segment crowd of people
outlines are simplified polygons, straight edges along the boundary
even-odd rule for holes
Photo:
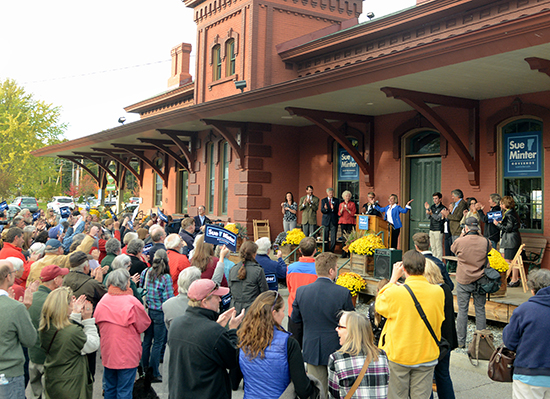
[[[332,246],[336,238],[335,222],[346,232],[353,228],[357,207],[346,190],[339,201],[330,187],[325,198],[319,201],[310,185],[298,205],[289,192],[282,206],[286,227],[297,223],[296,212],[308,213],[306,235],[299,245],[300,260],[287,266],[278,250],[270,258],[271,244],[268,238],[244,242],[239,249],[240,262],[231,262],[228,248],[205,242],[204,227],[210,222],[201,206],[196,217],[183,219],[177,233],[152,215],[135,228],[128,217],[120,221],[76,211],[66,218],[44,216],[34,220],[26,209],[3,229],[0,261],[0,397],[23,399],[28,385],[33,398],[91,398],[97,361],[103,365],[102,387],[106,398],[131,398],[136,377],[149,371],[152,383],[163,381],[162,368],[167,347],[169,351],[168,388],[172,398],[228,398],[243,379],[245,398],[345,398],[429,398],[434,378],[441,398],[455,398],[449,370],[450,352],[440,357],[438,342],[445,337],[452,349],[465,346],[468,302],[473,295],[476,312],[476,328],[485,329],[485,297],[474,288],[486,264],[488,251],[498,243],[506,259],[512,259],[519,246],[519,222],[512,197],[491,196],[489,213],[473,198],[464,199],[461,190],[453,190],[453,203],[448,207],[441,205],[441,193],[433,193],[433,205],[425,204],[431,232],[413,235],[415,248],[403,254],[403,261],[395,264],[390,280],[381,281],[376,299],[367,316],[355,311],[349,289],[335,284],[338,272],[334,247],[316,256],[316,212],[320,205]],[[390,196],[387,207],[380,207],[371,192],[361,212],[386,216],[397,239],[401,225],[400,214],[409,211],[412,199],[402,209],[395,194]],[[454,285],[440,256],[446,234],[451,234],[450,248],[458,259],[456,284],[459,313],[455,324],[452,292]],[[521,328],[532,328],[517,318],[504,339],[524,354]],[[526,354],[521,383],[535,386],[545,375],[536,372]],[[533,293],[541,296],[532,306],[539,312],[549,282],[544,274],[532,283]],[[288,285],[288,304],[279,294],[277,284],[267,284],[270,276]],[[282,327],[287,306],[288,329]],[[481,222],[485,223],[485,235],[481,235]]]

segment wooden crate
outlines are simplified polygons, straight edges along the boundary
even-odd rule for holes
[[[350,267],[350,271],[357,273],[364,276],[374,276],[374,260],[373,256],[361,255],[351,253]]]

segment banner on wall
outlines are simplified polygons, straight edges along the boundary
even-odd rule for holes
[[[338,152],[338,180],[345,181],[350,181],[359,180],[359,167],[357,163],[351,155],[343,148],[339,147]]]
[[[510,133],[504,135],[504,177],[537,177],[542,175],[542,132],[523,132],[521,133]]]

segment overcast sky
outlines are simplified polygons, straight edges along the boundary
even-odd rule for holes
[[[191,72],[194,76],[195,24],[192,18],[192,11],[179,0],[97,0],[91,3],[73,0],[15,0],[1,2],[0,9],[2,16],[0,27],[0,81],[10,77],[38,99],[61,107],[62,122],[68,123],[67,138],[74,139],[117,126],[119,117],[125,116],[129,122],[140,118],[137,114],[125,114],[124,107],[155,95],[167,89],[167,80],[170,74],[170,49],[181,42],[193,44]],[[364,13],[371,11],[378,17],[415,5],[416,0],[393,0],[389,1],[364,1]]]

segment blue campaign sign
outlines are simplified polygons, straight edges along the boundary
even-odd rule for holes
[[[341,180],[346,181],[359,180],[359,167],[357,163],[351,155],[343,148],[338,148],[338,179]]]
[[[236,252],[237,235],[221,227],[213,225],[206,225],[205,232],[205,236],[204,241],[211,244],[218,245],[225,245],[231,250]]]
[[[66,207],[63,207],[59,208],[59,210],[61,218],[65,219],[69,217],[71,214],[69,207],[64,206]]]
[[[4,201],[0,203],[0,211],[4,211],[8,209],[9,207],[6,201]]]
[[[504,135],[504,177],[537,177],[542,175],[542,132],[524,132],[522,133],[510,133]]]
[[[363,230],[368,230],[369,223],[369,219],[367,215],[360,215],[358,218],[358,229]]]

